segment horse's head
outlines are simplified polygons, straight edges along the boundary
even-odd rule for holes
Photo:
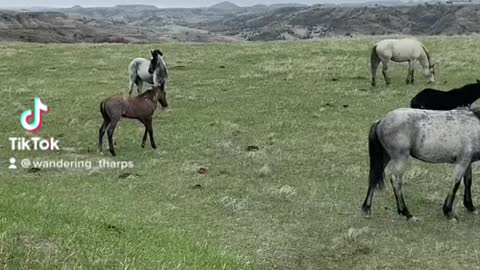
[[[155,50],[151,50],[151,55],[152,55],[148,71],[151,74],[153,74],[155,70],[160,64],[162,60],[161,61],[161,56],[162,58],[163,54],[160,50],[156,49]]]
[[[169,106],[168,103],[166,95],[165,87],[163,86],[153,86],[152,90],[154,91],[158,91],[157,95],[156,96],[158,101],[161,105],[163,108],[167,108]]]

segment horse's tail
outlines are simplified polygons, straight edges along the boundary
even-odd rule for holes
[[[378,120],[371,126],[369,134],[369,152],[370,162],[369,183],[369,187],[373,189],[379,188],[381,191],[384,187],[384,180],[385,176],[384,171],[387,164],[389,160],[388,155],[380,141],[378,137],[377,131],[377,127],[381,120]]]
[[[131,78],[132,76],[133,75],[137,75],[139,67],[140,64],[142,60],[145,61],[149,61],[146,59],[140,58],[136,58],[132,60],[128,66],[128,71]]]
[[[376,84],[376,74],[378,66],[381,61],[380,57],[378,56],[377,49],[377,45],[374,45],[371,52],[370,62],[371,74],[371,82],[372,86],[375,86]]]
[[[109,118],[107,113],[105,107],[106,100],[103,100],[100,104],[100,111],[102,115],[103,119],[108,120]]]
[[[132,60],[128,66],[128,70],[130,77],[132,74],[136,70],[137,64],[137,62],[135,58],[134,60]]]
[[[371,52],[371,58],[370,56],[371,63],[371,67],[375,66],[376,65],[380,62],[380,59],[377,53],[377,45],[374,45]]]

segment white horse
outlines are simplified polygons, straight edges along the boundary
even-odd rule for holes
[[[140,94],[143,86],[143,82],[146,82],[154,86],[161,86],[165,91],[165,85],[167,81],[168,77],[168,73],[166,64],[163,58],[163,53],[159,50],[151,51],[152,58],[149,60],[142,58],[136,58],[130,63],[128,68],[130,77],[129,88],[129,95],[131,96],[133,89],[134,83],[137,87],[137,93]]]
[[[381,61],[383,65],[382,71],[386,84],[390,85],[390,79],[387,74],[388,70],[388,65],[390,61],[397,62],[408,62],[408,72],[406,80],[407,84],[414,84],[414,66],[417,61],[422,65],[425,77],[429,80],[429,83],[435,83],[435,64],[433,64],[429,53],[423,44],[417,40],[413,39],[388,39],[376,43],[373,48],[371,54],[371,60],[372,86],[376,86],[376,71]]]

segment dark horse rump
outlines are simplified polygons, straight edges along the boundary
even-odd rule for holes
[[[455,89],[448,91],[442,91],[429,88],[423,90],[414,97],[411,101],[411,108],[423,109],[438,110],[451,110],[460,107],[470,107],[476,100],[480,98],[480,81],[477,79],[477,83],[471,84],[466,85],[460,88]]]

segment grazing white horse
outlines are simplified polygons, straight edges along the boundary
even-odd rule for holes
[[[161,86],[165,91],[165,85],[168,78],[168,73],[166,64],[163,58],[163,53],[159,50],[150,51],[152,56],[151,61],[144,58],[136,58],[130,63],[128,68],[130,77],[129,90],[129,95],[131,96],[133,89],[134,83],[137,87],[137,93],[140,94],[143,86],[143,82],[146,82],[154,86]]]
[[[408,72],[406,80],[407,84],[414,84],[414,66],[417,61],[420,63],[423,68],[424,74],[429,81],[431,83],[435,82],[435,64],[433,64],[429,53],[423,44],[417,40],[413,39],[388,39],[379,42],[374,45],[371,54],[371,60],[372,86],[376,86],[376,71],[381,61],[383,66],[382,71],[386,84],[390,85],[390,79],[387,74],[388,70],[388,65],[390,61],[397,62],[408,62]]]

